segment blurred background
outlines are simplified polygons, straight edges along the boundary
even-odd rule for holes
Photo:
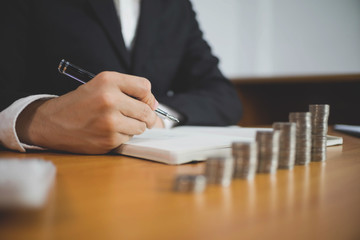
[[[360,125],[360,113],[359,109],[360,101],[360,0],[303,0],[299,1],[291,0],[224,0],[220,1],[192,0],[195,10],[206,40],[210,43],[214,53],[220,58],[220,66],[226,76],[230,78],[236,86],[244,105],[244,117],[239,124],[246,126],[264,124],[270,124],[275,121],[287,121],[289,111],[308,111],[308,104],[317,103],[327,103],[331,105],[330,124],[340,123]]]
[[[238,0],[224,0],[220,1],[192,0],[198,15],[198,19],[204,32],[205,37],[210,43],[215,53],[221,60],[221,68],[228,77],[235,78],[239,77],[262,76],[333,74],[360,73],[360,0],[354,0]]]

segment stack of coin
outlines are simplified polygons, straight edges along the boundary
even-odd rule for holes
[[[231,158],[219,157],[209,157],[206,162],[205,172],[206,180],[207,178],[207,183],[212,184],[220,184],[223,186],[227,186],[231,184],[234,166],[233,165],[233,159]]]
[[[192,192],[199,193],[204,191],[206,187],[206,177],[202,175],[178,175],[175,180],[174,183],[173,190],[177,192]]]
[[[295,164],[296,144],[296,125],[295,123],[285,122],[276,122],[272,125],[274,130],[279,130],[280,132],[279,149],[279,161],[278,168],[285,169],[291,169],[293,168]]]
[[[312,129],[312,153],[311,160],[314,161],[325,161],[326,159],[326,150],[327,138],[328,124],[328,120],[330,109],[329,105],[323,104],[325,105],[309,105],[309,109],[312,115],[312,121],[311,119]]]
[[[304,165],[308,164],[311,160],[311,113],[309,112],[294,112],[289,114],[289,118],[290,122],[292,122],[296,123],[296,151],[295,164],[300,165]]]
[[[234,142],[232,145],[232,153],[234,161],[234,173],[233,177],[236,178],[249,179],[247,180],[253,179],[256,173],[257,167],[257,143],[255,142]]]
[[[275,173],[278,167],[279,149],[279,145],[280,131],[274,130],[276,131],[257,131],[256,134],[256,141],[258,145],[258,165],[257,172],[262,173]]]

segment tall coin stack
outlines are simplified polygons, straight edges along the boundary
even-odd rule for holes
[[[173,190],[177,192],[192,192],[199,193],[204,191],[206,187],[206,177],[202,175],[178,175],[175,180],[174,183]]]
[[[258,145],[258,165],[257,172],[262,173],[275,173],[278,167],[279,149],[279,145],[280,131],[274,130],[276,131],[257,131],[256,134],[256,141]]]
[[[256,173],[257,167],[257,143],[255,142],[234,142],[232,145],[232,153],[234,161],[234,173],[233,177],[236,178],[248,179],[249,180],[254,178]]]
[[[290,122],[292,122],[296,123],[296,151],[295,164],[300,165],[304,165],[308,164],[311,160],[311,113],[309,112],[293,112],[289,114],[289,118]]]
[[[309,109],[312,115],[312,122],[311,120],[312,128],[312,147],[311,160],[314,161],[325,161],[326,159],[326,149],[327,139],[328,123],[328,119],[330,110],[330,106],[328,105],[309,105]]]
[[[220,184],[223,186],[227,186],[231,184],[233,173],[234,166],[233,165],[233,159],[231,158],[219,157],[209,157],[206,162],[205,173],[206,178],[208,184]]]
[[[295,123],[285,122],[276,122],[272,125],[274,130],[279,130],[280,132],[279,149],[279,161],[278,168],[285,169],[291,169],[293,168],[295,164],[296,144],[296,125]]]

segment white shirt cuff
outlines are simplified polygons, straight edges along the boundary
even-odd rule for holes
[[[38,94],[40,95],[34,95],[23,98],[16,101],[11,105],[0,113],[0,144],[10,149],[15,150],[22,152],[26,152],[25,148],[26,149],[32,149],[43,150],[43,148],[35,146],[24,144],[20,142],[16,132],[16,122],[19,115],[28,105],[37,100],[43,99],[47,99],[57,97],[56,95]]]

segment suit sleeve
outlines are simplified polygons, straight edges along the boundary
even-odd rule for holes
[[[18,99],[28,95],[21,88],[23,82],[26,78],[26,66],[25,62],[28,42],[27,39],[29,29],[28,22],[29,21],[27,13],[28,13],[27,3],[32,1],[11,0],[2,2],[0,9],[0,27],[1,31],[0,46],[0,51],[1,55],[0,60],[0,111],[2,111]]]
[[[170,97],[166,100],[166,104],[183,114],[185,118],[183,124],[192,125],[229,125],[236,124],[240,119],[242,112],[241,104],[239,98],[235,89],[231,82],[223,76],[218,67],[218,59],[212,55],[210,47],[203,38],[203,35],[196,20],[195,12],[193,10],[190,2],[186,1],[186,17],[184,23],[189,26],[185,53],[181,65],[174,88],[175,92],[174,96]]]

